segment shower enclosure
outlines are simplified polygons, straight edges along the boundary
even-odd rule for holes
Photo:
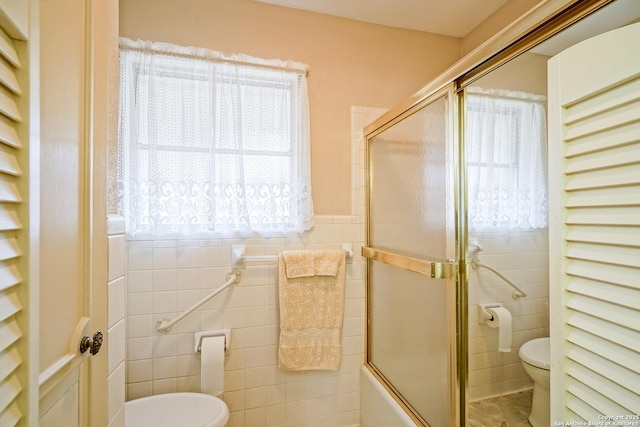
[[[451,88],[445,88],[417,105],[397,119],[367,135],[368,183],[368,238],[362,254],[367,258],[368,300],[368,367],[393,393],[416,422],[433,426],[454,425],[457,414],[459,389],[457,379],[456,309],[457,305],[456,264],[456,205],[459,193],[454,172],[458,159],[454,136],[455,96]]]
[[[367,402],[362,406],[363,426],[414,425],[436,427],[466,425],[469,399],[469,332],[467,188],[467,162],[465,158],[465,114],[473,109],[467,95],[470,86],[487,83],[486,76],[516,58],[526,61],[527,53],[545,56],[544,61],[572,43],[638,19],[640,8],[636,0],[559,0],[546,2],[524,19],[516,22],[498,37],[467,56],[410,98],[365,128],[367,175],[367,234],[362,253],[367,260],[367,343],[365,372],[361,394],[368,397],[370,378],[375,378],[409,417],[410,421],[380,423],[367,415]],[[524,71],[515,74],[531,83],[531,67],[525,64]],[[557,375],[551,389],[562,390],[564,376]],[[509,364],[518,365],[517,352],[510,352]],[[552,411],[568,410],[559,402],[552,402]],[[543,41],[553,54],[533,49],[543,47]],[[532,293],[540,299],[546,296],[534,289]],[[531,338],[531,330],[518,336]],[[555,315],[566,308],[560,306]],[[499,84],[506,84],[501,75]],[[525,302],[530,309],[531,298]]]

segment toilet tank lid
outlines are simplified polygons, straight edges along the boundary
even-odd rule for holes
[[[548,337],[531,340],[522,345],[519,352],[519,355],[522,360],[529,364],[539,368],[549,370],[550,368],[550,342]]]

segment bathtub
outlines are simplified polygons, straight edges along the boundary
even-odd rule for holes
[[[362,366],[360,379],[361,401],[361,427],[416,427],[415,423],[398,404],[395,400],[365,366]]]

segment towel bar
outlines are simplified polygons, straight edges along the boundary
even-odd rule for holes
[[[277,262],[280,256],[276,255],[245,255],[246,245],[233,245],[231,249],[231,264],[233,269],[243,267],[245,262]],[[341,243],[341,249],[346,253],[346,259],[349,259],[353,257],[352,243]]]

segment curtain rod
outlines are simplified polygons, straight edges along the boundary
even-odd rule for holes
[[[120,50],[148,53],[212,62],[224,63],[276,70],[294,72],[300,74],[308,75],[310,69],[308,65],[293,61],[277,60],[266,60],[249,56],[240,54],[229,57],[219,52],[205,48],[195,47],[185,47],[167,43],[140,41],[135,41],[121,38],[119,45]],[[203,54],[177,52],[169,49],[184,49],[197,50]],[[279,61],[284,65],[275,65],[259,62]],[[239,56],[247,59],[235,59],[234,56]],[[132,44],[145,45],[144,47],[140,46],[132,46]]]

